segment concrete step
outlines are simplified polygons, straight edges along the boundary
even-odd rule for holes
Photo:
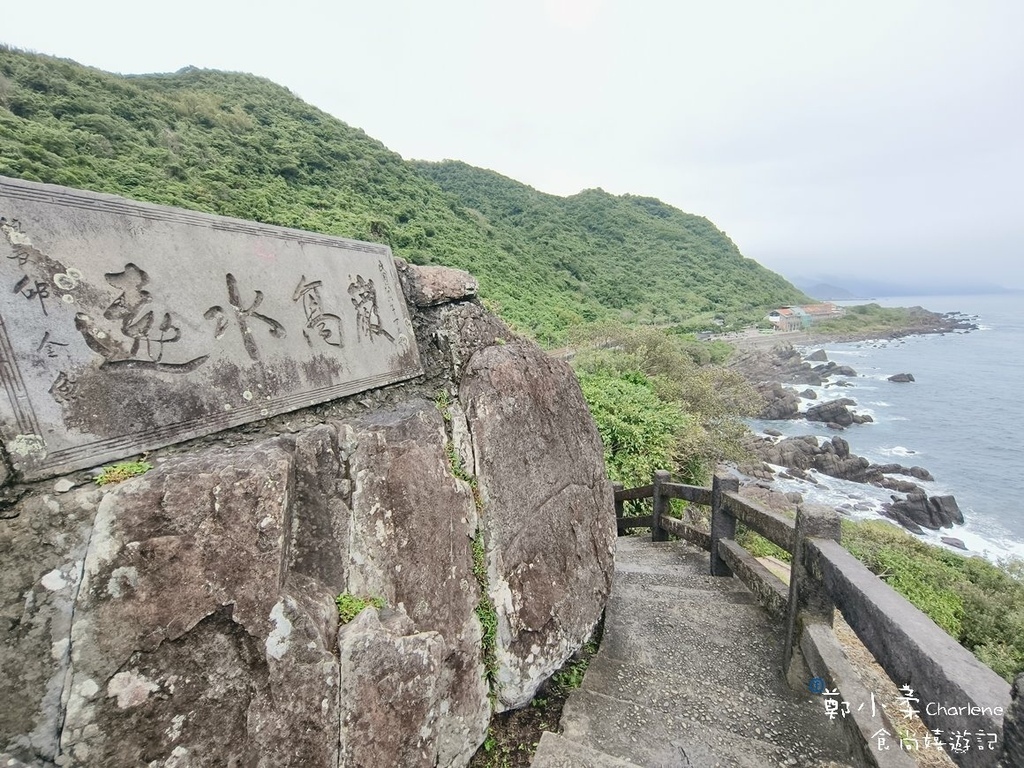
[[[561,722],[563,738],[584,744],[609,755],[630,761],[643,768],[760,768],[848,766],[848,762],[840,761],[807,739],[800,739],[782,745],[759,738],[753,729],[745,736],[688,718],[680,713],[668,713],[586,690],[577,690],[567,702]]]
[[[531,762],[531,768],[641,768],[633,763],[608,755],[576,742],[571,741],[551,732],[544,732]]]
[[[687,722],[714,728],[717,732],[733,734],[737,738],[751,737],[776,745],[817,744],[821,754],[844,759],[848,753],[847,742],[842,730],[826,716],[821,698],[790,691],[771,676],[742,673],[729,659],[719,659],[721,670],[711,677],[681,673],[675,668],[656,667],[599,656],[590,666],[580,691],[610,697],[664,717],[677,717]]]
[[[606,613],[604,635],[600,651],[591,664],[580,689],[568,699],[561,724],[565,738],[643,766],[731,766],[736,767],[845,765],[851,750],[841,726],[826,717],[820,697],[789,689],[781,673],[784,626],[766,613],[738,579],[708,576],[708,554],[684,542],[653,543],[640,537],[619,539],[612,592]]]

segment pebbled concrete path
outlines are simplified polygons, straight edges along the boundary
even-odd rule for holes
[[[780,674],[784,627],[766,613],[738,579],[708,576],[708,554],[683,542],[651,543],[648,537],[619,537],[613,588],[606,614],[603,642],[580,687],[567,700],[561,722],[562,735],[545,734],[532,763],[535,768],[713,768],[771,768],[785,766],[817,768],[855,765],[841,724],[827,719],[820,696],[791,691]]]

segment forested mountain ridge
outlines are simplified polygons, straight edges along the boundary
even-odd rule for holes
[[[754,318],[768,305],[803,300],[803,295],[781,277],[742,257],[732,242],[706,219],[685,214],[657,200],[588,190],[567,198],[546,195],[498,174],[454,162],[434,163],[408,162],[361,131],[309,105],[281,86],[251,75],[186,68],[172,74],[124,76],[107,73],[68,61],[0,47],[0,175],[118,194],[152,202],[389,244],[397,255],[416,263],[439,263],[471,270],[481,281],[481,292],[512,324],[549,344],[560,341],[569,326],[609,319],[700,325],[716,314]]]

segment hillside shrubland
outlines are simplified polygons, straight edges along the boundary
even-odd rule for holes
[[[409,162],[366,134],[308,104],[283,87],[251,75],[187,68],[171,74],[120,76],[67,61],[0,47],[0,175],[117,194],[151,202],[388,244],[396,255],[418,264],[436,263],[470,270],[480,279],[482,297],[515,327],[545,344],[561,343],[572,326],[608,319],[632,322],[708,324],[715,315],[756,318],[767,306],[805,298],[792,285],[739,253],[735,245],[707,219],[684,213],[654,199],[589,190],[567,198],[547,195],[499,174],[455,162],[433,163]]]

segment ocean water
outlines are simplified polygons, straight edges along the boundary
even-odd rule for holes
[[[854,425],[839,433],[812,422],[753,422],[755,431],[772,426],[787,435],[814,434],[827,439],[838,433],[850,443],[851,451],[877,463],[896,463],[927,468],[936,480],[921,484],[930,495],[953,493],[966,519],[965,525],[925,535],[936,542],[944,535],[961,539],[970,551],[995,559],[1010,556],[1024,557],[1024,365],[1024,295],[896,297],[877,300],[885,306],[921,306],[936,312],[957,311],[977,317],[978,331],[823,345],[830,359],[853,368],[858,374],[849,387],[814,387],[820,399],[802,401],[802,408],[830,399],[849,396],[857,402],[854,412],[871,414],[875,423]],[[880,504],[889,500],[891,491],[819,476],[820,487],[797,481],[780,481],[779,489],[801,491],[807,500],[839,506],[855,518],[879,517]],[[915,383],[897,384],[886,380],[889,375],[903,372],[915,375]],[[806,347],[807,354],[819,347]]]

